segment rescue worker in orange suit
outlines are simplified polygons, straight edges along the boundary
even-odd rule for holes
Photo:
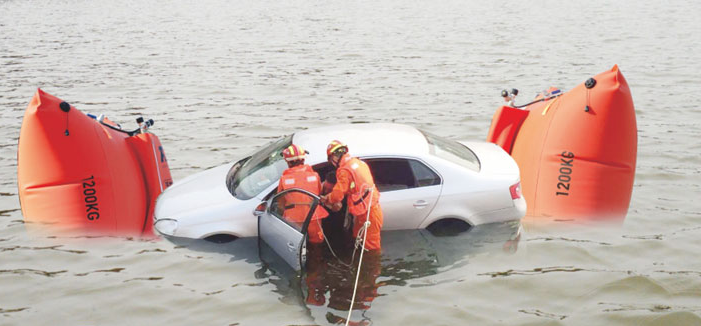
[[[362,229],[367,218],[370,222],[368,229],[364,249],[369,250],[381,250],[380,232],[383,224],[383,216],[379,201],[380,194],[376,187],[368,165],[363,161],[348,154],[348,147],[340,141],[334,140],[327,146],[327,156],[330,163],[337,168],[336,173],[337,181],[330,194],[321,197],[324,204],[328,207],[337,206],[346,196],[348,211],[353,217],[353,236],[362,238]]]
[[[305,301],[309,304],[319,306],[324,304],[325,300],[322,281],[323,266],[322,261],[322,244],[324,240],[321,224],[321,219],[328,217],[328,212],[319,205],[315,210],[307,229],[308,240],[311,244],[308,248],[306,265],[307,273],[305,280],[308,288],[308,295]],[[307,152],[300,146],[292,144],[283,150],[282,154],[288,165],[288,169],[283,172],[278,187],[278,193],[288,189],[302,189],[320,196],[321,186],[319,175],[308,165],[304,163]],[[301,227],[308,215],[312,200],[309,196],[296,192],[290,192],[280,199],[283,210],[283,218]]]
[[[305,190],[318,196],[321,190],[321,184],[319,176],[310,166],[304,163],[307,152],[301,146],[292,144],[282,151],[283,157],[289,166],[283,173],[280,180],[278,188],[278,193],[293,188]],[[290,192],[283,197],[279,202],[284,211],[282,216],[288,221],[294,223],[301,227],[305,220],[309,212],[313,199],[307,195],[299,192]],[[307,230],[308,234],[308,240],[313,244],[318,244],[323,243],[324,239],[320,220],[328,216],[328,212],[318,204],[312,217]]]

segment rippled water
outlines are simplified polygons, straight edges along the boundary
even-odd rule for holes
[[[483,227],[458,238],[435,237],[425,232],[385,233],[378,274],[365,281],[368,309],[354,311],[352,321],[377,325],[701,325],[701,203],[701,110],[698,99],[701,43],[696,3],[672,0],[665,5],[638,1],[535,2],[491,1],[215,1],[29,1],[0,1],[0,221],[0,325],[77,324],[125,324],[326,325],[345,317],[343,303],[349,290],[342,267],[329,268],[320,279],[329,288],[322,306],[305,303],[307,287],[282,267],[262,263],[256,239],[246,239],[226,245],[117,238],[74,238],[28,234],[22,221],[16,186],[16,149],[23,112],[37,87],[59,96],[85,112],[102,113],[127,126],[139,114],[156,119],[155,129],[166,149],[175,179],[230,161],[283,134],[329,123],[371,121],[407,123],[450,138],[485,139],[493,111],[501,104],[500,89],[518,87],[524,102],[533,94],[552,85],[568,89],[617,63],[629,82],[636,108],[639,132],[637,173],[630,211],[622,227],[592,228],[574,225],[526,224],[517,249],[503,231]]]

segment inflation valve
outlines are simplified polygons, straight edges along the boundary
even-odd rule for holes
[[[63,112],[68,113],[70,110],[70,106],[67,102],[63,101],[59,104],[59,107]],[[68,123],[68,114],[66,117],[66,126],[65,133],[64,131],[65,136],[69,136]]]
[[[67,102],[63,101],[64,102],[61,102],[59,106],[62,111],[67,113],[68,112],[70,111],[70,106]]]
[[[139,126],[138,132],[142,133],[146,133],[150,127],[154,125],[154,120],[152,119],[145,121],[143,117],[142,118],[141,116],[137,118],[136,121]]]
[[[596,84],[596,80],[593,78],[589,78],[587,81],[586,79],[585,86],[588,90],[589,89],[593,88]]]
[[[508,104],[509,106],[514,107],[515,107],[515,99],[518,94],[518,90],[516,89],[512,89],[510,93],[508,90],[502,90],[501,95]]]
[[[587,104],[585,106],[584,111],[586,112],[590,112],[591,108],[589,105],[589,97],[590,95],[589,90],[596,86],[597,81],[593,78],[590,78],[586,80],[584,84],[587,90],[586,93],[586,100]]]

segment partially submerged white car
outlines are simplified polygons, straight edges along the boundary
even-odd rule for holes
[[[279,179],[287,166],[280,152],[292,143],[300,145],[310,152],[306,161],[323,177],[333,169],[327,161],[325,149],[334,138],[347,144],[351,155],[361,158],[369,165],[381,195],[380,201],[384,216],[383,230],[418,229],[445,223],[467,229],[475,225],[521,219],[526,212],[526,204],[520,193],[519,170],[514,160],[497,145],[485,142],[459,142],[445,139],[410,126],[393,124],[347,124],[305,130],[282,138],[235,162],[210,169],[178,181],[164,191],[157,200],[154,217],[156,231],[167,236],[206,239],[218,242],[243,237],[253,237],[259,234],[258,218],[278,219],[284,224],[275,204],[276,199],[283,195],[276,193]]]

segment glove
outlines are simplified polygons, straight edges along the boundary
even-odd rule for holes
[[[321,203],[330,210],[334,212],[338,212],[342,207],[342,203],[341,202],[333,203],[334,204],[329,203],[328,195],[325,195],[320,197],[321,199]]]

